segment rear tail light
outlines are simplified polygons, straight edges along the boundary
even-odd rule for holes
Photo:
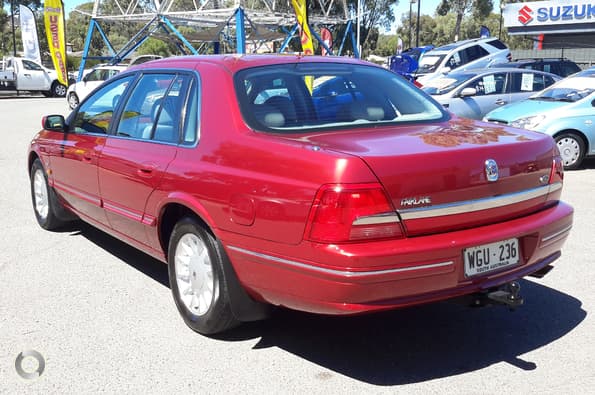
[[[552,166],[549,179],[549,184],[562,181],[564,176],[564,171],[562,158],[559,156],[555,156],[552,162]]]
[[[312,241],[326,243],[335,243],[403,237],[403,231],[397,215],[380,184],[352,184],[348,185],[330,184],[324,186],[317,192],[311,211],[305,237]]]

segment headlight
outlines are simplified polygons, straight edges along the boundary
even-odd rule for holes
[[[546,117],[545,115],[538,115],[536,116],[535,116],[520,118],[510,123],[511,126],[519,128],[528,129],[533,129],[539,125]]]

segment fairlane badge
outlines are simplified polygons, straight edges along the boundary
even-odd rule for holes
[[[488,181],[493,182],[497,181],[499,177],[499,171],[498,166],[496,161],[492,159],[487,159],[485,162],[485,170],[486,176]]]
[[[423,197],[419,197],[403,198],[401,201],[401,206],[404,207],[415,207],[425,205],[430,205],[431,203],[431,199],[428,195]]]

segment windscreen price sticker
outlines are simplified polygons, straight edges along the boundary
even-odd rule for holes
[[[514,238],[506,240],[488,244],[468,248],[463,251],[465,268],[465,275],[469,277],[494,271],[509,266],[516,265],[519,261],[519,248],[518,239]]]

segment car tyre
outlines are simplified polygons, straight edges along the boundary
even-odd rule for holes
[[[54,97],[63,97],[66,95],[67,87],[57,81],[55,81],[52,85],[51,91]]]
[[[74,110],[78,105],[79,103],[79,99],[76,93],[72,92],[68,95],[68,102],[70,109]]]
[[[177,307],[185,322],[191,329],[204,335],[211,335],[225,331],[240,324],[234,317],[231,309],[228,284],[223,265],[228,264],[221,244],[193,218],[184,218],[176,224],[171,235],[168,250],[168,268],[170,287]]]
[[[562,158],[564,169],[571,170],[579,168],[585,155],[585,144],[582,138],[574,133],[563,133],[558,135],[555,139]]]
[[[36,159],[31,167],[30,176],[32,201],[35,214],[38,224],[43,228],[47,230],[52,230],[61,227],[67,223],[59,213],[65,211],[64,207],[60,203],[55,191],[48,184],[47,175],[39,159]]]

